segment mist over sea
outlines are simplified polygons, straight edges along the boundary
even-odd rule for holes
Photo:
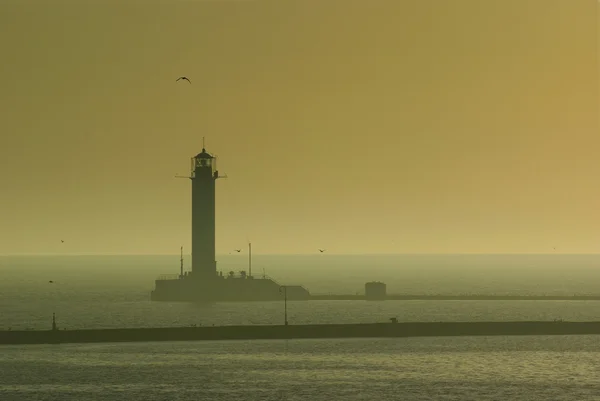
[[[282,321],[283,302],[201,304],[149,302],[149,295],[154,286],[154,281],[160,274],[177,274],[179,270],[179,255],[167,256],[0,256],[0,328],[27,329],[44,329],[49,327],[52,312],[56,312],[61,326],[71,328],[143,327],[200,324],[268,324]],[[313,293],[363,293],[365,281],[377,280],[387,283],[389,293],[420,294],[600,294],[600,255],[377,255],[343,256],[322,254],[299,256],[253,255],[253,275],[259,276],[265,273],[282,284],[302,284]],[[593,301],[398,301],[376,302],[354,301],[289,302],[290,323],[374,322],[396,317],[401,321],[562,319],[567,320],[600,320],[600,303]],[[218,269],[225,271],[248,270],[248,256],[243,254],[218,256]],[[189,269],[190,257],[184,257],[184,268]]]
[[[532,337],[489,337],[260,341],[0,346],[0,400],[11,400],[431,400],[597,400],[600,393],[600,342],[598,336],[536,336]],[[60,328],[90,328],[283,323],[283,302],[202,304],[149,302],[149,294],[158,275],[179,273],[179,255],[167,256],[0,256],[0,329],[50,329],[52,312],[56,312]],[[343,256],[325,254],[301,256],[253,255],[253,276],[269,275],[282,284],[302,284],[313,293],[363,293],[365,281],[377,280],[387,282],[389,293],[422,294],[600,294],[600,255],[399,255]],[[300,301],[288,303],[289,324],[343,322],[383,322],[394,316],[400,321],[503,320],[600,320],[600,301]],[[217,267],[225,272],[247,270],[247,254],[219,255]],[[184,266],[189,270],[189,256]]]

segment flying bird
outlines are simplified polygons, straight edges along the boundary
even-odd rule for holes
[[[325,251],[325,249],[318,249],[320,253],[326,252]]]
[[[51,279],[49,282],[50,283],[54,283]]]
[[[61,240],[61,243],[64,243],[64,240]]]
[[[184,76],[179,77],[176,81],[176,82],[180,80],[185,80],[189,82],[191,85],[191,83],[190,79]]]
[[[241,249],[235,249],[234,251],[238,252],[239,254],[241,251]]]

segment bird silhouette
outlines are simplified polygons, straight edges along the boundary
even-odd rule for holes
[[[235,249],[234,251],[238,252],[239,254],[241,251],[241,249]]]
[[[64,243],[64,240],[61,240],[61,243]]]
[[[49,282],[50,283],[54,283],[51,279]]]
[[[325,251],[325,249],[318,249],[320,253],[326,252]]]
[[[191,83],[190,79],[184,76],[179,77],[176,81],[176,82],[180,80],[185,80],[189,82],[191,85]]]

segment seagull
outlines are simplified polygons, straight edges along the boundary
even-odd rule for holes
[[[189,80],[190,79],[184,76],[179,77],[176,81],[176,82],[180,80],[187,80],[191,85],[191,81]]]
[[[325,249],[318,249],[320,253],[321,251],[321,253],[325,252]]]
[[[241,249],[235,249],[234,251],[238,252],[239,254],[241,251]]]
[[[51,279],[49,282],[50,283],[54,283]]]

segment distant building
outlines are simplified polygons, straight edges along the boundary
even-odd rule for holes
[[[368,300],[382,300],[387,298],[387,293],[386,284],[382,282],[367,282],[365,285],[365,298]]]

